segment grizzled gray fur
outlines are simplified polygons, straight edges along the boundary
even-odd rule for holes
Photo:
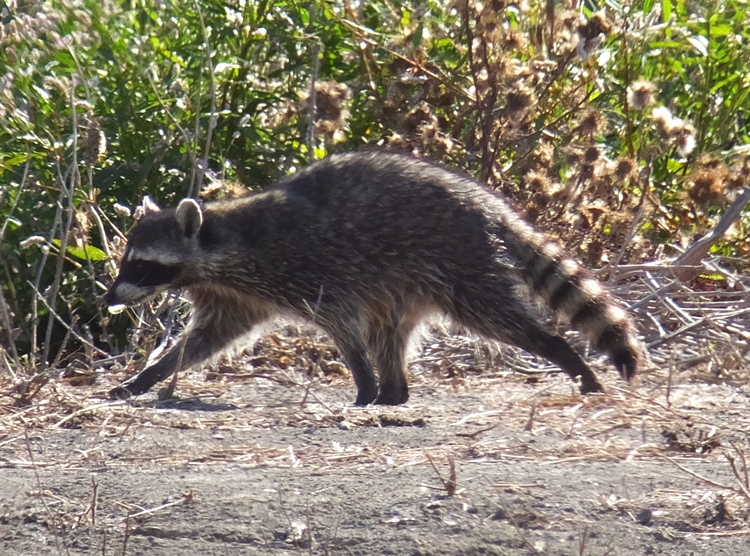
[[[202,363],[238,341],[260,323],[280,314],[311,319],[332,337],[353,375],[357,388],[356,404],[401,404],[408,400],[405,354],[409,336],[426,315],[440,312],[485,337],[506,342],[547,358],[573,377],[580,377],[582,393],[602,391],[597,377],[562,337],[547,332],[536,311],[524,297],[524,284],[607,354],[622,376],[629,380],[636,372],[642,354],[630,318],[603,286],[554,242],[521,219],[505,201],[472,180],[435,165],[384,151],[333,156],[315,163],[266,190],[243,198],[201,206],[192,199],[184,199],[176,209],[161,210],[146,197],[143,216],[130,235],[118,277],[104,298],[111,305],[141,303],[163,290],[185,288],[194,307],[187,333],[161,359],[111,392],[113,398],[141,394],[179,369]]]

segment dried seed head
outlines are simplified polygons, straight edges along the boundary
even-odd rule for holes
[[[96,120],[92,119],[88,127],[88,134],[84,159],[87,165],[92,166],[98,161],[100,157],[106,153],[107,144],[105,136]]]
[[[727,199],[727,191],[730,180],[730,173],[728,168],[720,159],[705,155],[700,157],[697,163],[688,176],[686,182],[687,194],[689,198],[699,205],[704,206],[711,204],[724,203]]]
[[[708,170],[699,170],[692,175],[688,182],[689,186],[687,193],[691,200],[700,205],[715,204],[726,200],[724,182],[718,178],[715,172]]]
[[[131,212],[130,208],[126,206],[119,203],[114,203],[113,208],[114,212],[119,216],[124,218],[128,218],[131,216]]]
[[[639,80],[634,83],[628,88],[627,95],[628,104],[633,108],[637,110],[642,110],[653,105],[655,101],[656,86],[649,81]]]
[[[546,173],[547,172],[540,172],[531,170],[524,177],[524,183],[526,191],[531,195],[539,193],[547,194],[550,188],[550,181]]]
[[[73,215],[70,231],[70,235],[71,243],[74,243],[79,246],[87,244],[89,239],[89,233],[92,225],[91,220],[85,207],[76,210]]]
[[[671,138],[672,130],[674,126],[674,117],[669,109],[664,106],[658,106],[652,112],[652,118],[659,134],[663,139],[667,139]]]
[[[534,160],[534,165],[538,168],[548,170],[552,168],[554,163],[554,147],[549,143],[545,142],[540,144],[535,151]]]
[[[595,165],[586,163],[581,166],[580,173],[580,180],[590,180],[594,178],[595,174]]]
[[[537,222],[542,212],[539,206],[532,202],[529,202],[526,206],[524,215],[527,221],[533,224]]]
[[[606,17],[604,11],[600,11],[593,14],[591,18],[584,23],[580,24],[578,28],[578,32],[581,37],[586,40],[592,40],[602,35],[608,35],[612,29],[612,24]]]
[[[223,180],[217,179],[206,184],[201,190],[200,194],[203,199],[212,201],[221,200],[229,200],[241,197],[248,193],[248,188],[236,181],[230,180]]]
[[[674,129],[674,134],[675,144],[680,155],[684,157],[690,154],[696,148],[695,128],[690,124],[680,120],[680,125]]]
[[[575,166],[581,162],[581,153],[577,150],[573,148],[568,148],[565,153],[566,163],[570,166]]]
[[[601,112],[594,110],[590,110],[585,112],[575,129],[576,132],[586,137],[590,137],[600,132],[603,127],[604,122],[604,118]]]
[[[601,152],[598,147],[594,146],[587,148],[584,154],[584,159],[586,163],[593,163],[599,160],[601,155]]]
[[[606,18],[603,11],[595,13],[589,20],[579,24],[577,31],[579,38],[576,48],[576,52],[581,59],[585,59],[589,57],[594,50],[600,45],[612,29],[612,25]]]
[[[512,30],[505,33],[503,38],[504,46],[504,51],[509,52],[515,51],[521,48],[524,44],[524,40],[520,34]]]
[[[750,156],[744,156],[741,161],[741,163],[739,166],[739,173],[745,178],[750,178]]]
[[[631,175],[635,168],[634,160],[624,157],[617,160],[614,170],[614,175],[618,181],[624,181]]]
[[[695,128],[688,122],[672,115],[669,109],[663,106],[653,109],[652,116],[658,132],[662,138],[668,140],[677,148],[680,155],[684,157],[690,154],[696,148]]]
[[[349,97],[349,89],[345,84],[334,82],[315,82],[315,132],[322,135],[329,140],[336,140],[343,137],[342,133],[349,116],[347,104]],[[312,94],[305,99],[305,109],[309,110],[313,99]]]
[[[431,107],[425,102],[420,102],[410,110],[404,121],[405,130],[410,133],[416,132],[421,126],[435,122],[436,122],[436,118]]]
[[[506,98],[506,106],[505,108],[507,116],[512,118],[521,116],[521,113],[528,109],[533,104],[534,99],[531,93],[524,88],[520,88],[515,91],[509,93]]]

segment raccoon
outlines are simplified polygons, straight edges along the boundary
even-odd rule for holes
[[[642,356],[631,318],[596,279],[556,243],[521,219],[504,200],[471,179],[405,155],[371,152],[336,155],[315,163],[266,190],[237,199],[201,205],[192,199],[183,199],[175,209],[160,210],[149,198],[144,199],[144,213],[130,234],[117,278],[104,297],[108,304],[136,305],[167,289],[185,289],[193,305],[192,319],[182,338],[161,359],[110,392],[112,398],[142,394],[177,370],[197,365],[226,349],[261,323],[277,315],[292,315],[312,321],[330,335],[351,371],[357,388],[356,404],[402,404],[409,399],[404,357],[409,338],[416,325],[430,313],[440,312],[482,336],[508,343],[550,360],[573,378],[579,378],[582,393],[603,391],[595,374],[562,337],[547,332],[537,309],[527,301],[529,288],[608,356],[625,380],[634,377]]]

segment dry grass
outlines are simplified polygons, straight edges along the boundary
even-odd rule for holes
[[[623,266],[612,284],[622,298],[631,301],[649,347],[650,363],[632,386],[607,376],[607,394],[582,397],[567,377],[548,379],[549,368],[529,355],[506,346],[495,346],[460,333],[447,335],[437,326],[426,336],[412,365],[413,397],[410,406],[355,408],[348,404],[353,388],[335,349],[320,335],[291,328],[265,336],[253,352],[215,366],[207,372],[186,373],[179,381],[180,400],[115,402],[105,400],[106,391],[123,377],[119,372],[96,370],[94,383],[49,378],[32,397],[22,396],[7,374],[0,374],[4,401],[0,407],[0,449],[57,428],[83,428],[97,431],[99,438],[139,437],[154,430],[209,430],[216,442],[188,449],[143,452],[135,448],[106,463],[109,467],[154,464],[168,466],[234,464],[244,469],[305,467],[313,472],[359,475],[378,465],[397,469],[426,465],[434,471],[422,486],[462,500],[468,483],[487,466],[503,461],[551,469],[572,464],[663,462],[666,470],[695,482],[692,489],[659,486],[647,495],[620,498],[592,491],[591,498],[605,511],[616,511],[641,524],[655,520],[670,523],[674,532],[689,531],[712,535],[750,535],[746,519],[750,512],[747,432],[750,428],[747,396],[740,387],[748,382],[749,279],[723,271],[713,262],[703,271],[723,274],[725,289],[707,289],[716,282],[697,279],[692,288],[669,277],[674,269],[666,265]],[[437,446],[344,445],[337,443],[298,446],[231,441],[232,431],[274,430],[280,426],[304,429],[378,427],[425,427],[425,421],[448,432],[451,443]],[[1,458],[5,467],[75,469],[108,458],[96,447],[90,453],[22,455]],[[76,519],[96,523],[96,483],[89,500],[59,501]],[[481,411],[466,411],[450,403],[452,393],[478,392],[486,401]],[[128,518],[167,511],[192,499],[189,494],[158,507],[123,507]],[[496,483],[492,487],[508,493],[550,488],[541,472],[539,480],[524,484]],[[278,392],[249,403],[233,390],[238,382],[255,384],[259,391]],[[450,411],[434,413],[429,400],[420,399],[423,387],[436,389]],[[508,509],[508,517],[523,523],[524,511]],[[698,463],[707,463],[721,478],[709,477]],[[38,495],[48,500],[51,495],[39,483]],[[539,383],[535,389],[520,387],[519,382]],[[335,401],[318,393],[336,391]]]

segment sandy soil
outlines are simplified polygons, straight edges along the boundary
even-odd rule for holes
[[[531,381],[523,375],[478,369],[483,358],[476,354],[458,358],[425,356],[413,365],[411,399],[408,406],[353,408],[354,385],[325,346],[295,343],[286,356],[265,357],[261,350],[213,373],[195,372],[180,379],[175,400],[159,402],[150,394],[129,402],[108,402],[103,394],[124,375],[100,372],[91,386],[68,380],[51,383],[25,408],[2,406],[0,425],[0,555],[220,555],[289,553],[333,555],[647,555],[750,554],[750,492],[741,458],[749,454],[750,387],[706,383],[691,376],[653,372],[630,391],[611,372],[603,375],[610,393],[582,398],[566,376],[550,376]]]

